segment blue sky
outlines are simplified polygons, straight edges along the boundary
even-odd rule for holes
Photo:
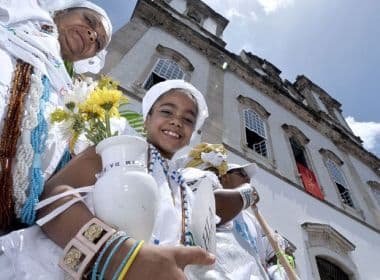
[[[282,78],[293,82],[298,74],[304,74],[325,90],[342,104],[343,114],[355,133],[364,140],[364,146],[379,157],[380,153],[380,96],[380,27],[380,1],[370,0],[364,0],[359,2],[355,0],[338,0],[334,1],[322,0],[205,0],[203,1],[231,21],[222,36],[227,43],[227,49],[238,54],[242,48],[258,55],[276,65],[282,72]],[[131,8],[137,0],[126,1],[118,0],[92,0],[107,10],[114,25],[115,30],[121,27],[132,13]]]

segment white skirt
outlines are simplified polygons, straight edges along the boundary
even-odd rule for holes
[[[33,226],[25,229],[12,232],[10,234],[0,237],[0,263],[1,279],[36,279],[40,280],[65,279],[64,272],[59,268],[58,264],[59,258],[63,255],[63,250],[48,238],[41,230],[39,226]]]

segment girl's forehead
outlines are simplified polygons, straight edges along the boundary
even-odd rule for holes
[[[198,109],[198,107],[196,101],[192,95],[186,92],[185,92],[178,90],[173,90],[164,94],[155,102],[153,106],[169,104],[171,104],[177,107],[186,108],[187,110],[191,110],[195,112],[196,113]]]

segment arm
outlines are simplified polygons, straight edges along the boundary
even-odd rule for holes
[[[42,195],[41,200],[66,191],[73,188],[70,186],[78,187],[90,185],[94,184],[96,180],[95,174],[101,170],[101,162],[100,157],[96,155],[94,147],[90,147],[80,154],[72,159],[66,166],[54,175],[46,182],[43,194]],[[60,246],[63,247],[72,239],[82,226],[94,217],[84,203],[77,203],[42,227],[42,229],[48,237]],[[54,209],[72,199],[73,195],[63,198],[39,211],[39,217],[42,217],[49,213]],[[62,228],[66,229],[63,232]]]
[[[185,279],[183,271],[184,267],[188,264],[210,265],[215,262],[215,257],[207,253],[204,249],[192,247],[188,248],[177,246],[166,246],[168,247],[155,246],[147,244],[143,246],[129,272],[128,273],[128,279],[155,279],[159,280],[174,279]],[[94,146],[86,150],[73,159],[60,171],[55,175],[46,183],[42,199],[63,192],[72,188],[70,185],[77,187],[94,184],[96,180],[95,176],[101,169],[101,163],[100,158],[96,155]],[[77,203],[42,227],[43,231],[55,242],[60,246],[63,247],[73,238],[83,225],[89,221],[93,216],[84,203]],[[130,239],[124,242],[113,258],[106,272],[106,279],[111,279],[114,273],[124,257],[128,252],[135,240]],[[40,217],[45,215],[60,205],[71,199],[71,197],[66,197],[56,202],[39,213]]]
[[[221,219],[219,225],[225,224],[230,221],[238,215],[242,211],[243,205],[243,201],[241,196],[238,190],[219,189],[214,191],[216,208],[216,213]]]

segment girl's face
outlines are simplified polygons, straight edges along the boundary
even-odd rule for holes
[[[156,147],[165,158],[170,158],[180,149],[188,144],[194,129],[197,117],[197,107],[196,103],[192,98],[185,94],[174,90],[162,96],[156,101],[146,119],[145,125],[148,141]]]

